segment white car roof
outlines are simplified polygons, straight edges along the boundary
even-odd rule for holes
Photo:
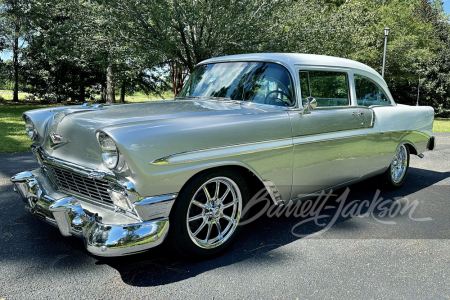
[[[372,68],[362,63],[348,59],[330,56],[309,54],[289,53],[256,53],[252,54],[245,54],[225,56],[213,58],[203,61],[198,64],[205,64],[232,61],[270,61],[283,63],[291,68],[291,70],[295,70],[295,65],[308,65],[317,66],[340,67],[355,69],[358,69],[373,74],[384,82],[380,74]]]

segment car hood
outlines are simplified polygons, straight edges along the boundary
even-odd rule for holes
[[[260,112],[260,109],[250,108],[247,105],[241,106],[239,102],[233,101],[206,101],[176,100],[168,100],[166,101],[160,101],[130,104],[106,106],[102,108],[89,110],[83,112],[79,110],[71,116],[71,120],[80,123],[89,124],[97,129],[107,126],[151,121],[156,120],[192,117],[197,117],[228,114],[244,114]]]
[[[138,127],[142,125],[165,120],[180,120],[188,118],[207,118],[231,115],[257,114],[273,109],[244,104],[235,101],[215,100],[206,100],[202,101],[192,100],[168,100],[162,101],[117,105],[106,105],[100,108],[82,107],[81,106],[39,110],[24,113],[31,118],[36,126],[42,139],[40,143],[48,154],[54,157],[96,169],[104,169],[101,157],[101,151],[95,133],[100,130],[106,131],[110,128],[117,128],[129,126]],[[56,135],[59,140],[51,139]]]

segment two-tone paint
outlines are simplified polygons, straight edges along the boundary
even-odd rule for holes
[[[99,213],[127,216],[127,224],[139,223],[167,218],[177,194],[190,179],[198,173],[211,168],[229,166],[237,166],[248,174],[254,174],[268,190],[274,201],[279,204],[327,188],[346,185],[383,172],[387,169],[398,146],[405,143],[413,154],[421,154],[428,149],[432,131],[434,112],[431,107],[413,107],[396,104],[381,76],[368,66],[354,61],[333,57],[297,54],[249,54],[210,59],[200,64],[234,61],[266,61],[282,65],[291,73],[297,102],[293,107],[282,107],[237,101],[202,99],[183,99],[131,104],[95,106],[81,106],[32,110],[24,114],[35,123],[39,136],[34,146],[35,152],[42,164],[54,162],[75,172],[86,172],[95,176],[101,176],[126,195],[134,208],[127,212],[105,207]],[[351,102],[350,106],[319,108],[302,114],[301,94],[298,74],[300,70],[336,70],[346,72],[349,78]],[[391,106],[357,106],[353,77],[356,73],[370,78],[382,87],[391,101]],[[112,138],[128,168],[124,171],[111,171],[103,165],[100,147],[96,136],[97,132],[104,132]],[[63,191],[50,190],[47,196],[56,201],[68,196],[76,200],[62,203],[67,221],[74,222],[69,215],[85,205],[96,206],[94,202]],[[39,181],[52,180],[35,171],[26,181],[28,186],[37,176]],[[120,224],[123,220],[108,218],[111,224]],[[53,134],[61,138],[57,143],[51,139]],[[120,254],[127,254],[133,251],[124,251]],[[85,218],[88,223],[93,221]]]

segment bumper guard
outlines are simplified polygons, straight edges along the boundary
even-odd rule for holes
[[[169,221],[168,216],[149,221],[141,222],[126,216],[118,216],[109,210],[81,201],[74,197],[62,194],[50,185],[46,176],[40,168],[32,171],[23,172],[15,175],[10,179],[14,184],[14,190],[20,194],[26,205],[27,210],[54,226],[58,227],[63,236],[75,236],[83,239],[86,249],[93,254],[100,256],[121,256],[141,252],[161,244],[167,235],[169,227]]]

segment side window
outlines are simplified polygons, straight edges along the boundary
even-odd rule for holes
[[[381,105],[392,105],[389,99],[386,95],[381,87],[376,83],[370,79],[364,76],[355,74],[354,76],[355,88],[356,92],[357,104],[362,106]]]
[[[348,74],[344,72],[326,71],[311,71],[301,70],[299,73],[300,79],[302,103],[306,103],[306,98],[310,96],[316,99],[318,107],[347,106],[350,105],[348,78]]]

